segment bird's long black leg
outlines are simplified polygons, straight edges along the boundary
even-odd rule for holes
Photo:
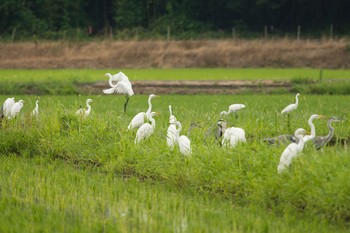
[[[126,99],[126,102],[124,104],[124,115],[126,112],[127,107],[129,100],[129,96],[127,95],[125,95]]]

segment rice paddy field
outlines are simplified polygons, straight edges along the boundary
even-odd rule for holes
[[[136,95],[130,98],[127,112],[123,114],[124,95],[12,95],[17,99],[23,99],[25,103],[19,117],[11,120],[2,119],[0,131],[0,223],[0,232],[313,232],[348,232],[350,215],[350,173],[349,140],[350,134],[349,109],[350,95],[300,95],[298,109],[291,113],[289,119],[280,113],[285,106],[295,101],[295,93],[276,95],[249,94],[235,95],[163,95],[152,100],[153,110],[160,113],[155,119],[156,123],[155,132],[147,139],[139,144],[134,144],[136,130],[128,131],[127,126],[135,114],[148,108],[147,101],[148,95]],[[333,123],[335,134],[330,144],[321,150],[316,150],[311,142],[307,143],[302,153],[292,161],[291,166],[282,174],[277,174],[277,166],[285,146],[272,146],[265,143],[264,138],[284,134],[293,134],[296,129],[301,127],[310,131],[307,121],[312,114],[325,115],[325,119],[314,120],[317,135],[328,134],[327,118],[333,116],[343,118],[342,122]],[[221,147],[209,132],[220,118],[219,113],[234,103],[246,104],[246,108],[237,112],[237,119],[233,114],[224,117],[231,125],[245,129],[247,141],[232,148]],[[169,116],[168,105],[172,105],[173,113],[183,126],[182,134],[186,135],[191,123],[199,125],[190,132],[192,156],[182,156],[178,148],[171,152],[165,143]],[[85,119],[78,117],[75,113],[88,98],[92,99],[92,113]],[[33,83],[37,74],[39,79],[47,79],[43,71],[23,71],[22,77],[32,77]],[[11,70],[1,70],[1,74],[9,80],[11,76],[20,80]],[[39,116],[35,119],[30,114],[39,98]],[[59,81],[62,73],[71,71],[52,71],[54,79]],[[89,77],[97,79],[107,71],[100,70]],[[4,102],[8,95],[0,95],[0,103]],[[152,77],[145,72],[144,77]],[[133,74],[130,69],[130,81]],[[314,71],[316,77],[320,71]]]

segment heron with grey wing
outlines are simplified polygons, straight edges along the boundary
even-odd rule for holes
[[[336,117],[332,117],[328,120],[327,124],[329,131],[329,133],[325,136],[318,136],[313,139],[313,144],[314,142],[315,149],[319,150],[329,142],[332,138],[334,134],[334,128],[331,124],[333,123],[331,122],[339,122],[343,120]]]

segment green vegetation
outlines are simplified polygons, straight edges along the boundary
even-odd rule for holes
[[[56,160],[49,160],[42,157],[32,159],[10,156],[11,157],[0,156],[0,185],[1,189],[0,204],[0,232],[141,232],[263,232],[335,232],[345,232],[346,228],[330,226],[324,221],[309,217],[294,218],[290,216],[277,217],[258,208],[242,208],[235,205],[234,201],[205,193],[199,194],[167,185],[153,184],[149,182],[141,182],[135,178],[125,179],[109,174],[102,173],[94,169],[84,170],[73,167]]]
[[[239,230],[253,232],[269,231],[282,232],[283,220],[291,227],[294,222],[296,231],[318,232],[346,231],[350,213],[349,200],[350,184],[348,180],[350,159],[348,146],[350,127],[348,105],[350,98],[346,96],[310,96],[301,94],[299,108],[291,114],[290,129],[286,118],[280,114],[281,109],[294,101],[294,95],[178,96],[163,96],[153,101],[154,109],[162,114],[156,118],[157,125],[155,132],[149,139],[138,145],[133,144],[135,132],[127,132],[126,127],[136,113],[147,109],[147,96],[137,95],[130,100],[127,114],[122,115],[124,96],[64,96],[54,97],[44,96],[40,98],[40,118],[31,120],[30,114],[35,102],[34,96],[16,96],[26,101],[21,117],[10,121],[3,120],[0,132],[0,154],[10,158],[1,161],[8,174],[0,179],[5,187],[15,187],[7,189],[1,188],[2,203],[1,208],[28,222],[41,222],[48,212],[48,221],[66,221],[69,227],[85,229],[86,222],[88,229],[101,229],[101,224],[109,229],[110,224],[121,223],[124,231],[128,231],[131,225],[141,227],[148,223],[149,231],[173,230],[173,223],[178,227],[182,215],[189,221],[188,226],[191,231],[211,231],[209,228],[200,228],[202,224],[216,227],[213,231],[223,231],[222,225],[228,223],[230,231]],[[277,164],[284,147],[271,147],[262,142],[263,138],[280,134],[291,133],[297,128],[302,127],[308,130],[307,119],[314,113],[340,117],[347,120],[334,125],[336,133],[333,145],[317,152],[309,142],[302,154],[294,160],[287,172],[281,175],[277,175]],[[162,213],[172,212],[178,201],[175,197],[168,202],[160,196],[149,195],[146,200],[136,194],[136,204],[121,204],[121,212],[126,208],[136,216],[126,220],[109,217],[119,215],[115,197],[126,195],[113,188],[125,185],[135,186],[135,179],[162,185],[178,194],[174,189],[189,192],[193,197],[193,203],[183,203],[173,217]],[[218,113],[233,103],[247,104],[246,108],[238,113],[238,119],[231,115],[226,119],[245,130],[248,142],[231,150],[219,147],[212,138],[205,141],[204,134],[218,119]],[[181,134],[185,134],[192,121],[202,126],[191,131],[193,154],[190,158],[183,158],[178,150],[171,152],[166,147],[166,134],[169,104],[173,105],[173,113],[183,124],[184,128]],[[42,167],[46,167],[47,160],[52,162],[47,172],[41,167],[38,171],[25,167],[21,173],[9,173],[14,155],[36,161],[44,160]],[[87,98],[93,98],[92,115],[84,121],[73,114]],[[214,196],[218,197],[216,204],[208,206],[207,214],[198,210],[197,204]],[[317,135],[325,135],[328,131],[325,120],[316,120]],[[79,170],[67,168],[73,172],[65,172],[57,160],[70,164]],[[28,177],[29,184],[39,179],[37,186],[19,182],[22,177]],[[131,178],[131,183],[121,183],[113,177]],[[230,214],[237,208],[243,208],[243,215]],[[281,216],[282,220],[275,223],[269,216]],[[163,188],[154,188],[154,195],[161,195]],[[221,209],[217,217],[213,217],[212,212],[216,208]],[[160,205],[153,207],[151,200],[160,200]],[[90,206],[84,199],[91,198],[94,203]],[[29,218],[32,212],[36,213],[37,220]],[[165,220],[158,224],[156,220],[158,215]],[[51,190],[45,185],[56,181]],[[149,213],[154,217],[145,220],[145,213]],[[81,203],[78,198],[87,193]],[[257,215],[250,214],[249,210],[257,211]],[[226,204],[235,209],[222,208]],[[26,166],[36,166],[34,161]],[[134,193],[132,188],[124,192]],[[145,207],[137,204],[145,202]],[[8,216],[0,215],[8,221]]]
[[[320,70],[316,69],[293,69],[257,68],[235,69],[228,68],[204,69],[196,69],[192,68],[190,69],[120,69],[132,80],[217,80],[289,80],[293,79],[300,80],[299,84],[304,79],[318,80],[320,76]],[[19,70],[5,69],[0,71],[1,82],[21,82],[21,83],[66,81],[69,82],[93,83],[99,81],[104,81],[108,79],[103,75],[108,72],[111,73],[115,73],[119,71],[118,69],[114,70],[74,69],[52,70]],[[327,69],[322,72],[323,79],[343,79],[350,78],[350,70],[335,70]]]
[[[265,68],[253,69],[221,69],[122,69],[132,81],[143,80],[273,80],[277,82],[291,82],[292,87],[292,91],[307,94],[350,94],[349,70],[322,70],[322,76],[319,69],[269,69]],[[114,73],[118,71],[110,70],[98,70],[88,69],[82,70],[66,69],[64,70],[0,70],[0,93],[7,94],[29,94],[42,95],[47,94],[51,95],[88,94],[89,90],[82,89],[83,84],[89,84],[101,81],[107,82],[107,77],[103,76],[107,72]],[[278,90],[274,93],[284,93],[286,90]]]
[[[217,1],[213,0],[202,1],[194,0],[142,1],[116,0],[80,0],[76,1],[64,0],[57,1],[51,0],[40,1],[40,0],[25,1],[1,0],[0,5],[0,35],[7,40],[22,39],[62,39],[86,40],[92,37],[112,37],[120,39],[167,39],[167,28],[170,28],[171,38],[182,39],[205,38],[230,38],[234,36],[247,37],[259,37],[267,33],[275,36],[296,35],[297,26],[301,26],[302,35],[318,37],[349,34],[350,17],[345,13],[349,8],[349,2],[340,0],[336,5],[329,1],[311,1],[301,0],[296,2],[269,0],[252,0],[248,2],[244,0],[237,0],[233,3],[228,0]]]

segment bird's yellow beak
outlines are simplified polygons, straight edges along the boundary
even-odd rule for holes
[[[317,118],[326,118],[326,116],[321,115]]]

